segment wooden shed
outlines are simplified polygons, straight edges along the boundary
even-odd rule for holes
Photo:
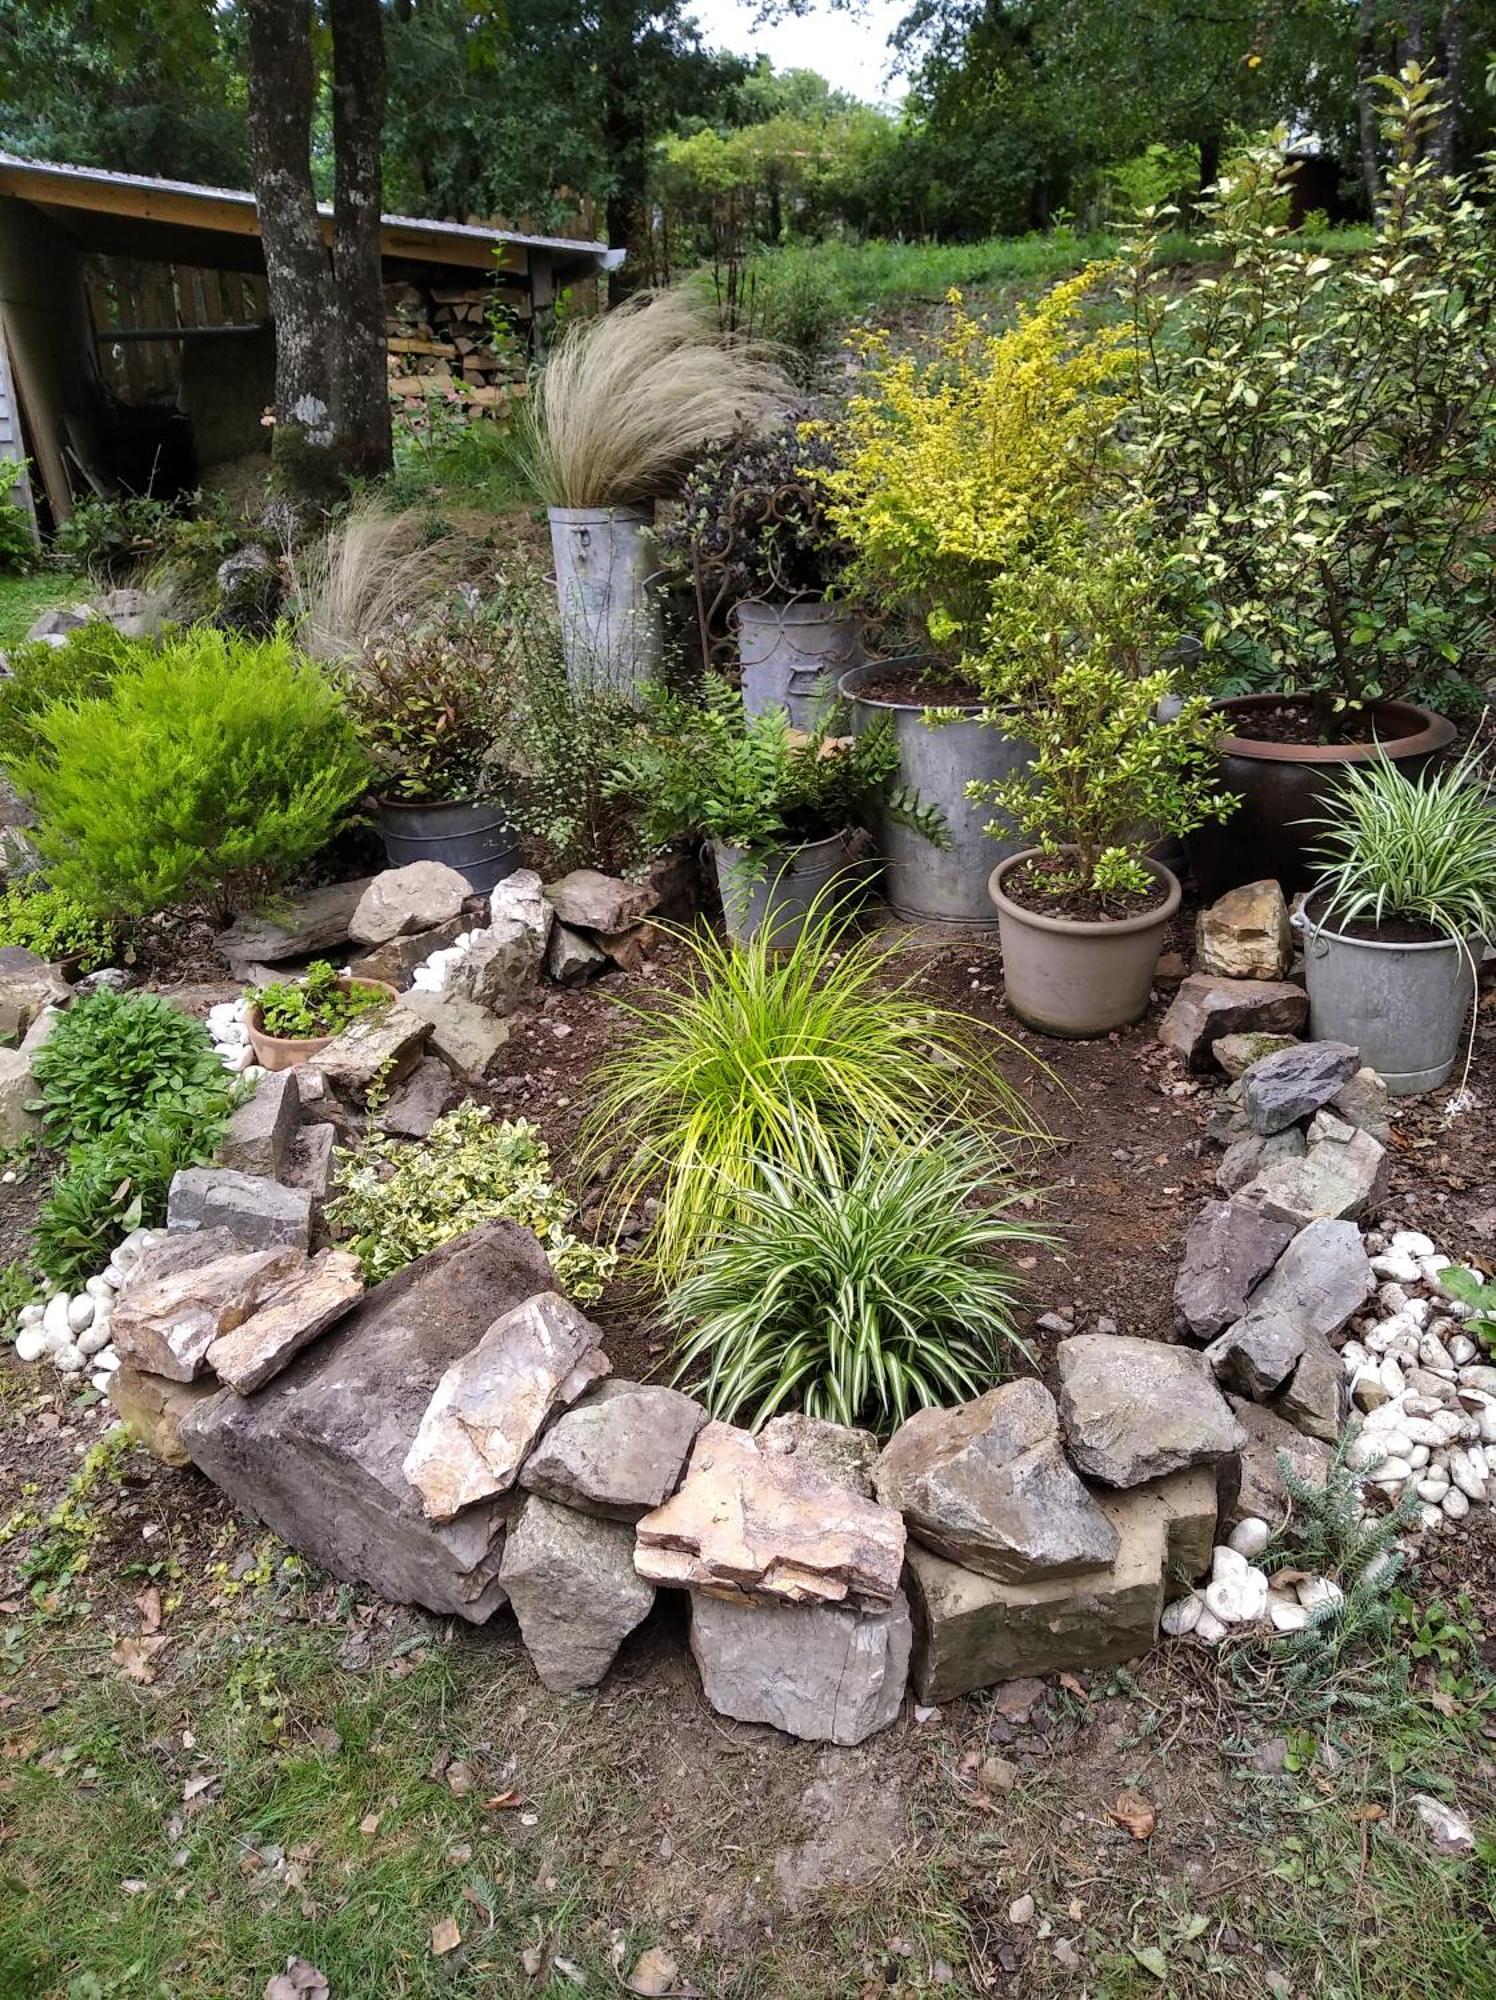
[[[273,400],[274,342],[255,199],[247,192],[29,160],[0,151],[0,456],[28,458],[35,476],[28,495],[43,526],[64,519],[79,496],[127,489],[169,496],[193,486],[203,468],[267,445],[262,414]],[[599,243],[393,215],[382,218],[387,298],[494,298],[522,335],[535,338],[562,290],[615,267],[624,254]],[[433,340],[428,327],[426,341],[392,338],[392,348],[469,349],[474,342]],[[331,207],[323,204],[324,232],[331,240]],[[484,306],[457,307],[481,319]]]

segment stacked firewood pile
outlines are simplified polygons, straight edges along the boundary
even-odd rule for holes
[[[523,325],[494,315],[492,288],[477,282],[467,286],[400,282],[385,285],[389,383],[392,397],[408,405],[439,397],[480,414],[502,413],[512,399],[523,395],[527,357]]]

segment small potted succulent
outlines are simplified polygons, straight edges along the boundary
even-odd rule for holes
[[[1413,1095],[1441,1087],[1456,1066],[1464,1023],[1474,999],[1477,967],[1486,942],[1496,936],[1496,802],[1488,776],[1472,750],[1451,767],[1411,777],[1388,758],[1346,770],[1324,812],[1312,822],[1321,832],[1312,850],[1320,879],[1294,920],[1303,933],[1311,1034],[1355,1046],[1393,1095]]]
[[[1198,694],[1175,703],[1175,669],[1163,664],[1171,635],[1160,613],[1157,567],[1124,527],[1060,540],[1044,564],[1013,572],[995,592],[986,648],[974,661],[991,711],[1005,731],[1018,731],[1035,747],[1032,766],[1024,775],[972,788],[1004,811],[1036,844],[999,863],[989,890],[998,912],[1007,1004],[1023,1021],[1051,1035],[1096,1036],[1137,1021],[1146,1010],[1156,964],[1181,895],[1177,878],[1147,852],[1151,844],[1228,812],[1236,802],[1215,788],[1210,703]]]
[[[777,948],[790,948],[815,905],[853,895],[871,880],[865,820],[874,812],[891,813],[936,844],[948,837],[939,814],[897,783],[898,752],[887,727],[845,735],[845,709],[830,702],[813,731],[796,730],[778,705],[746,717],[738,692],[713,675],[700,705],[658,688],[647,690],[638,732],[619,752],[614,787],[642,801],[643,833],[656,846],[687,834],[710,840],[730,935],[741,942],[767,924]]]
[[[864,616],[857,605],[833,597],[845,576],[853,551],[831,528],[825,513],[827,495],[818,476],[833,465],[831,445],[823,427],[791,420],[756,438],[736,441],[708,457],[687,479],[676,514],[656,532],[661,553],[691,575],[705,651],[726,622],[736,627],[744,709],[751,716],[774,704],[785,708],[796,727],[810,728],[842,672],[860,661]]]
[[[369,643],[349,676],[348,697],[360,738],[377,771],[375,809],[386,852],[393,867],[424,859],[445,863],[464,875],[475,893],[485,894],[520,864],[520,837],[504,798],[507,774],[499,758],[503,708],[501,654],[507,635],[474,609],[415,626],[398,626]]]
[[[388,1006],[398,997],[395,989],[386,983],[338,973],[329,962],[315,960],[299,980],[249,990],[244,997],[251,1003],[247,1030],[256,1061],[265,1070],[277,1071],[292,1068],[310,1059],[353,1022]]]

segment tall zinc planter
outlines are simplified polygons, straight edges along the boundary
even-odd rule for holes
[[[863,614],[849,606],[811,598],[779,602],[743,598],[735,608],[744,708],[750,716],[776,705],[785,708],[794,727],[813,729],[817,710],[836,690],[840,675],[862,659]]]
[[[654,568],[650,538],[651,514],[635,507],[569,508],[553,507],[548,510],[564,651],[568,674],[574,686],[626,692],[658,677],[662,648],[661,610],[651,584]]]

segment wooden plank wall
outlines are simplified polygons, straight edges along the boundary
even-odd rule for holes
[[[93,256],[88,260],[87,287],[94,330],[101,335],[116,329],[255,325],[269,320],[268,290],[263,275],[175,265],[118,257]],[[97,352],[102,379],[128,405],[139,406],[176,393],[179,384],[180,346],[173,340],[99,340]]]

